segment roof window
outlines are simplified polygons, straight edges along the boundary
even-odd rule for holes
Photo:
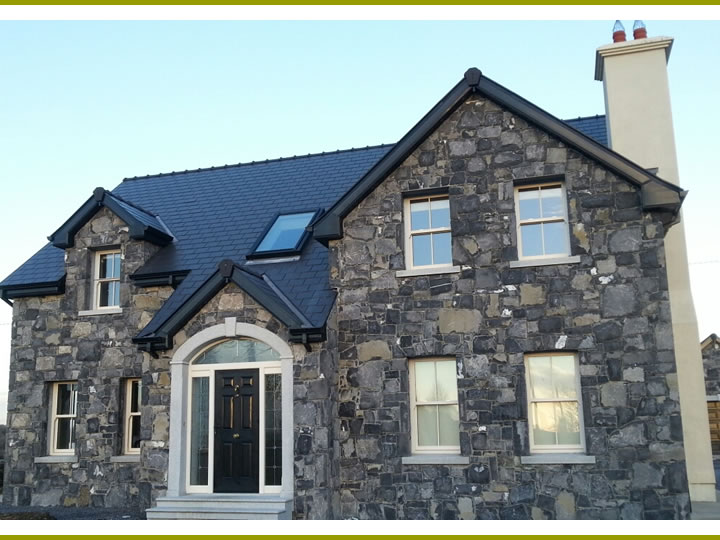
[[[274,220],[252,252],[249,257],[254,258],[296,254],[301,250],[309,235],[306,229],[320,211],[307,212],[278,215]]]

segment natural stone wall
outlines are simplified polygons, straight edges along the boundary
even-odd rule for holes
[[[173,291],[168,287],[137,290],[129,278],[158,248],[150,244],[129,239],[127,225],[108,210],[102,209],[77,233],[75,246],[66,250],[66,291],[65,295],[18,299],[14,302],[8,410],[8,427],[5,484],[2,497],[5,503],[19,505],[112,506],[142,506],[138,463],[110,463],[110,457],[122,454],[121,381],[126,378],[143,376],[144,356],[130,340]],[[52,382],[78,380],[78,400],[76,430],[77,463],[34,463],[35,458],[48,455],[49,391]],[[90,309],[94,249],[120,246],[122,250],[121,301],[122,313],[93,316],[78,316],[78,311]],[[144,388],[143,403],[147,402],[148,387]]]
[[[579,153],[484,98],[473,96],[447,119],[410,157],[344,219],[344,239],[331,242],[331,283],[339,292],[337,305],[339,360],[340,516],[344,518],[558,518],[685,518],[689,508],[664,258],[662,223],[641,209],[638,190]],[[529,455],[524,353],[559,350],[576,352],[579,356],[587,453],[597,457],[593,465],[521,465],[520,456]],[[470,458],[470,465],[402,465],[401,458],[410,454],[408,359],[431,356],[457,359],[461,454]],[[511,269],[509,263],[517,258],[513,181],[547,175],[565,175],[572,254],[581,256],[581,263]],[[445,186],[450,198],[454,264],[462,266],[460,273],[400,278],[395,272],[403,267],[403,193]]]
[[[702,350],[702,355],[706,389],[706,395],[710,396],[713,395],[715,396],[720,395],[720,346],[714,339],[706,348]]]

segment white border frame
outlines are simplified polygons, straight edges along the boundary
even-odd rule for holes
[[[135,416],[141,417],[141,404],[138,408],[138,412],[131,412],[132,388],[132,382],[138,381],[138,399],[140,399],[142,388],[142,381],[140,377],[124,378],[125,390],[124,395],[125,395],[123,415],[123,455],[128,456],[140,455],[140,445],[137,449],[130,446],[131,440],[131,418]]]
[[[117,312],[120,308],[120,303],[117,305],[99,306],[100,297],[99,290],[101,282],[117,282],[119,288],[121,283],[122,263],[124,259],[122,249],[111,249],[107,250],[96,251],[94,255],[93,267],[92,298],[92,307],[89,313],[96,312],[113,311]],[[120,265],[118,278],[100,278],[100,259],[102,255],[108,255],[111,254],[116,254],[120,255]]]
[[[409,381],[410,410],[411,430],[411,451],[413,455],[441,454],[450,455],[460,455],[460,446],[426,446],[420,447],[418,443],[417,410],[418,403],[416,402],[415,389],[415,364],[422,362],[453,362],[455,365],[454,373],[457,373],[457,359],[444,357],[430,357],[426,358],[408,359]],[[455,376],[456,394],[456,399],[453,401],[442,401],[424,402],[420,405],[457,405],[459,415],[459,400],[457,394],[457,375]]]
[[[525,355],[524,360],[527,405],[528,415],[528,428],[530,451],[531,455],[548,454],[584,454],[586,451],[586,442],[580,378],[579,361],[578,353],[568,352],[559,353],[553,352],[545,353],[533,353]],[[576,402],[578,406],[580,445],[546,445],[536,446],[534,442],[532,423],[532,403],[556,403],[558,402]],[[569,356],[573,358],[575,369],[575,375],[576,399],[535,399],[531,398],[531,392],[529,362],[531,358],[538,357],[559,357],[562,356]]]
[[[551,181],[522,185],[516,185],[514,188],[514,198],[516,225],[516,231],[518,255],[518,261],[539,261],[557,259],[562,260],[571,258],[571,253],[567,195],[564,181]],[[565,252],[559,253],[548,254],[537,256],[523,256],[522,245],[521,224],[530,224],[557,223],[562,221],[565,225]],[[543,189],[551,188],[559,186],[561,190],[563,214],[563,218],[542,218],[526,220],[521,220],[519,209],[519,192],[525,190],[537,189],[539,193]],[[543,252],[544,250],[544,235],[540,235],[543,242]]]
[[[404,199],[403,204],[403,211],[404,233],[405,244],[404,248],[405,254],[405,270],[408,271],[418,272],[421,276],[423,271],[443,270],[450,271],[454,269],[453,264],[452,239],[452,233],[451,226],[418,230],[414,231],[411,228],[411,203],[417,201],[448,200],[448,207],[450,203],[450,198],[448,194],[442,194],[438,195],[432,195],[409,197]],[[451,260],[449,264],[434,264],[417,266],[413,265],[413,259],[412,236],[427,235],[432,233],[449,233],[451,240]],[[432,238],[431,240],[431,251],[432,249]]]
[[[71,418],[75,420],[75,424],[77,427],[77,407],[78,381],[69,380],[71,381],[58,381],[52,383],[50,407],[50,418],[48,444],[48,456],[76,456],[77,440],[72,441],[73,448],[69,449],[57,449],[57,433],[56,420],[63,418]],[[59,386],[65,384],[73,384],[76,386],[75,393],[75,398],[73,410],[73,414],[67,414],[59,415],[56,413],[57,407],[58,392]]]
[[[168,473],[168,496],[181,496],[195,491],[188,491],[189,469],[189,410],[191,374],[190,363],[202,352],[211,346],[229,338],[248,338],[260,341],[271,347],[280,355],[279,370],[281,376],[282,416],[282,479],[279,493],[291,499],[294,491],[293,412],[293,365],[294,355],[289,345],[277,335],[267,330],[251,324],[238,323],[235,317],[227,317],[224,322],[197,333],[178,348],[170,362],[171,372],[171,392]],[[262,366],[262,362],[245,364],[253,369]],[[276,370],[279,365],[273,361],[274,366],[263,366]],[[242,364],[228,364],[232,370]],[[262,494],[243,494],[237,494],[245,497]],[[201,372],[192,370],[192,375],[198,376]]]

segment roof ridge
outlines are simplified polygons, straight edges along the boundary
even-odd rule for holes
[[[107,193],[114,198],[119,200],[124,203],[129,205],[151,216],[158,218],[159,215],[142,207],[137,204],[122,197],[116,194],[111,191],[107,190]]]
[[[200,168],[181,171],[174,171],[167,173],[150,174],[141,176],[127,177],[122,180],[124,182],[179,175],[191,173],[219,170],[232,168],[295,160],[334,154],[354,152],[394,146],[396,143],[381,143],[383,144],[371,145],[357,148],[353,147],[348,149],[339,149],[332,151],[326,151],[314,153],[310,153],[298,156],[296,155],[256,161],[245,162]]]

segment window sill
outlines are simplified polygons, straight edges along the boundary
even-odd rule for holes
[[[78,455],[55,455],[53,456],[43,456],[34,458],[34,463],[78,463]]]
[[[458,266],[448,266],[444,267],[424,268],[405,270],[396,270],[396,277],[410,277],[431,275],[455,273],[460,273],[462,267]]]
[[[442,454],[416,454],[414,455],[402,457],[402,464],[405,465],[464,465],[469,464],[469,457],[460,455]]]
[[[122,308],[106,308],[104,309],[98,309],[79,311],[77,316],[92,316],[101,315],[122,314]]]
[[[582,258],[578,255],[571,256],[543,259],[528,259],[524,260],[510,261],[510,268],[528,267],[567,264],[575,264],[580,262]]]
[[[140,463],[140,454],[134,455],[126,455],[110,456],[110,463]]]
[[[578,454],[565,454],[559,453],[555,454],[550,453],[546,454],[536,454],[528,456],[521,456],[521,464],[592,464],[596,463],[596,459],[594,455]]]

